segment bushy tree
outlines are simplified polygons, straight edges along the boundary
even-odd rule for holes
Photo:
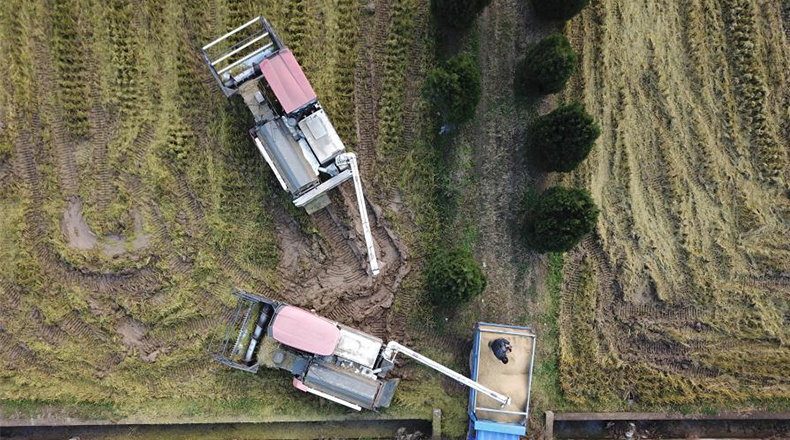
[[[561,34],[552,34],[542,40],[528,51],[524,59],[517,64],[516,75],[517,92],[524,93],[528,92],[555,93],[563,89],[568,79],[574,71],[577,61],[577,57],[566,37]]]
[[[579,103],[572,103],[558,108],[548,114],[538,117],[533,124],[528,142],[528,151],[537,168],[546,171],[568,172],[573,170],[582,161],[587,157],[595,141],[600,136],[600,129],[598,125]]]
[[[487,281],[479,265],[470,252],[461,248],[440,251],[433,255],[428,264],[427,271],[427,291],[434,304],[438,306],[452,307],[465,302],[479,295],[485,288]]]
[[[556,20],[569,20],[581,11],[589,4],[589,0],[532,0],[537,15],[542,18]]]
[[[474,116],[476,107],[480,99],[481,92],[479,67],[476,60],[471,54],[464,52],[451,58],[440,66],[433,69],[428,73],[426,81],[426,90],[429,98],[435,102],[447,121],[451,123],[464,123]]]
[[[594,229],[599,212],[598,208],[587,191],[579,188],[568,188],[556,186],[548,189],[534,202],[525,210],[522,220],[522,231],[523,237],[529,246],[539,252],[564,252],[571,249],[580,242],[582,238]]]
[[[475,19],[491,2],[491,0],[431,0],[431,10],[434,16],[442,23],[453,28],[461,30],[470,27]]]

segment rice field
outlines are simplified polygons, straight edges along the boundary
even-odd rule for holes
[[[464,372],[472,323],[485,320],[536,326],[539,337],[532,422],[537,426],[543,409],[785,409],[790,395],[790,271],[788,169],[790,119],[790,3],[752,0],[594,1],[565,27],[581,62],[563,94],[524,104],[512,96],[513,70],[522,53],[556,26],[536,19],[526,1],[495,0],[468,34],[449,44],[478,54],[484,93],[475,119],[445,140],[437,137],[436,121],[421,94],[422,78],[445,49],[423,0],[261,0],[41,0],[0,2],[0,139],[0,415],[9,416],[170,419],[240,416],[270,420],[347,416],[344,410],[293,390],[287,374],[269,371],[254,376],[212,364],[204,349],[232,304],[231,289],[236,286],[319,311],[328,317],[413,346],[436,359]],[[345,143],[359,155],[376,240],[386,264],[378,282],[366,276],[348,209],[353,192],[345,188],[335,194],[331,210],[311,217],[294,209],[245,134],[251,122],[243,105],[225,100],[197,54],[200,45],[258,15],[265,15],[293,50]],[[602,212],[595,232],[567,255],[542,257],[519,246],[514,226],[523,190],[557,182],[589,188]],[[538,175],[525,160],[523,145],[532,118],[562,101],[580,100],[601,125],[602,135],[588,159],[570,176]],[[451,242],[473,250],[490,279],[487,290],[444,325],[423,304],[421,269],[425,255]],[[415,365],[404,365],[392,414],[426,416],[432,407],[442,407],[449,435],[465,432],[466,391]]]
[[[245,417],[269,420],[348,416],[345,410],[293,390],[288,375],[270,371],[256,375],[233,371],[212,362],[205,348],[233,303],[230,291],[237,287],[313,309],[329,317],[385,338],[414,342],[407,318],[418,283],[410,272],[410,252],[396,230],[410,211],[386,201],[401,190],[382,161],[383,151],[406,155],[405,141],[418,136],[417,110],[420,82],[405,85],[407,53],[403,46],[413,27],[427,34],[427,6],[412,0],[380,1],[373,7],[351,0],[302,1],[182,0],[51,0],[33,2],[10,0],[0,4],[0,72],[6,79],[0,89],[0,406],[2,417],[37,416],[115,419],[130,417],[163,420],[182,417]],[[367,276],[352,222],[345,213],[354,191],[346,187],[333,196],[333,207],[310,218],[293,207],[246,136],[252,121],[242,103],[226,101],[199,56],[199,46],[258,15],[264,15],[295,53],[346,145],[358,153],[371,205],[375,237],[385,265],[377,281]],[[405,380],[389,413],[428,416],[433,405],[442,406],[457,430],[463,429],[464,402],[447,395],[432,397],[443,386],[436,376],[405,365]],[[429,61],[429,45],[415,45],[411,52]],[[399,91],[410,88],[407,100]]]
[[[564,181],[588,187],[602,210],[595,233],[565,258],[560,318],[560,380],[565,397],[571,403],[596,409],[641,406],[766,407],[790,397],[790,290],[790,248],[787,243],[790,208],[788,196],[788,135],[790,128],[790,44],[786,3],[743,0],[686,0],[675,2],[596,1],[565,27],[580,57],[580,65],[562,99],[581,101],[602,126],[602,135],[586,162]]]

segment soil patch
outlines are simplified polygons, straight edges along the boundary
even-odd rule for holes
[[[134,236],[131,240],[120,234],[111,234],[100,238],[96,236],[87,224],[83,211],[82,201],[78,197],[74,197],[69,200],[61,222],[61,229],[71,247],[81,250],[91,250],[98,246],[102,253],[109,257],[117,257],[124,254],[136,252],[148,246],[151,236],[143,232],[141,213],[136,209],[132,210]]]

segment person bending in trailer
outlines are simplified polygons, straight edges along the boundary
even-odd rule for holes
[[[493,352],[496,358],[504,364],[508,363],[507,353],[512,351],[512,347],[510,343],[507,339],[502,338],[498,338],[490,342],[489,345]]]

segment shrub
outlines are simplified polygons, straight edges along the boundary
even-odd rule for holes
[[[537,168],[547,171],[570,172],[582,161],[587,157],[595,141],[600,136],[600,129],[597,124],[580,103],[573,103],[558,108],[551,112],[536,119],[532,126],[528,147],[528,151]]]
[[[598,217],[599,211],[586,189],[558,187],[548,188],[526,211],[522,220],[522,235],[528,245],[538,252],[564,252],[571,249],[580,242],[582,238],[593,230]]]
[[[438,306],[453,307],[459,304],[466,302],[480,294],[485,288],[487,281],[479,265],[470,252],[459,247],[448,251],[441,251],[435,254],[429,262],[427,270],[427,291],[434,304]]]
[[[461,30],[467,28],[472,25],[477,16],[491,3],[491,0],[431,0],[431,10],[433,15],[442,23],[450,27]]]
[[[528,51],[524,59],[517,65],[516,76],[517,90],[522,93],[533,91],[544,93],[556,93],[563,89],[566,82],[576,67],[577,57],[566,37],[561,34],[552,34],[542,40]]]
[[[474,116],[476,107],[481,95],[480,72],[476,59],[468,53],[462,53],[449,59],[441,66],[435,68],[428,72],[426,83],[428,98],[435,102],[447,121],[451,123],[462,123],[468,121]]]
[[[589,4],[589,0],[532,0],[533,5],[538,16],[542,18],[558,20],[569,20],[581,11]]]

